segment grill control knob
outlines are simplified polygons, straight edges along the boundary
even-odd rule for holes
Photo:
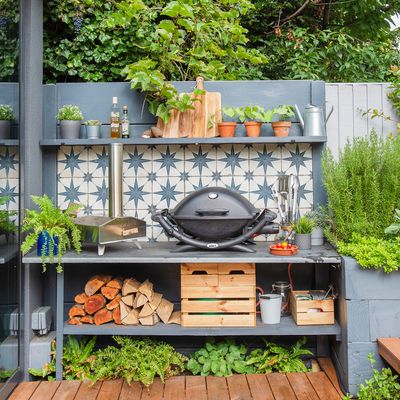
[[[218,198],[218,194],[214,192],[212,192],[208,194],[209,199],[216,199]]]

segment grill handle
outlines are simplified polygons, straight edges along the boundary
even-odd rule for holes
[[[228,214],[230,210],[226,209],[199,209],[195,211],[196,214],[202,216],[223,216]]]

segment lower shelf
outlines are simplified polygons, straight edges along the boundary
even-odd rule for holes
[[[114,335],[157,336],[257,336],[300,336],[327,335],[336,336],[336,340],[341,341],[341,329],[338,323],[331,325],[319,325],[297,326],[291,316],[280,319],[282,323],[275,325],[268,325],[262,324],[259,318],[256,327],[229,327],[223,328],[219,327],[197,328],[188,328],[177,325],[168,325],[160,323],[154,326],[127,326],[112,324],[106,324],[98,326],[86,324],[77,326],[64,324],[64,334],[75,335]]]

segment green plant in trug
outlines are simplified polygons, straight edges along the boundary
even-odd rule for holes
[[[53,200],[46,195],[42,197],[38,196],[31,196],[34,203],[39,207],[40,211],[32,210],[26,210],[22,226],[22,232],[30,232],[21,245],[21,250],[24,255],[28,253],[37,243],[40,234],[47,232],[50,238],[49,253],[49,262],[54,263],[55,256],[57,259],[57,272],[62,272],[61,262],[63,257],[68,249],[72,247],[79,254],[81,250],[81,233],[79,229],[73,222],[73,215],[81,206],[76,204],[68,206],[65,211],[61,210],[54,204]],[[47,259],[44,247],[42,250],[42,259],[43,271],[46,271],[46,263]],[[58,238],[58,254],[54,255],[54,239]]]
[[[10,218],[18,215],[18,211],[10,211],[2,209],[0,209],[0,234],[3,233],[7,234],[16,232],[17,228],[15,224]],[[0,196],[0,207],[5,205],[10,199],[10,197],[8,196]]]
[[[293,106],[289,105],[281,105],[276,108],[273,109],[272,112],[275,117],[276,114],[278,121],[287,121],[294,117],[295,115]]]
[[[293,346],[285,347],[269,342],[264,339],[265,345],[265,349],[254,349],[246,359],[246,364],[255,368],[255,373],[266,374],[264,373],[279,372],[287,373],[294,372],[307,372],[309,370],[301,359],[302,356],[311,356],[314,354],[304,346],[306,342],[306,337],[297,341]]]
[[[292,230],[293,230],[298,234],[311,234],[311,233],[313,229],[316,225],[313,219],[310,218],[306,216],[301,216],[296,222],[292,224]]]
[[[4,104],[0,104],[0,120],[4,120],[11,121],[15,119],[15,118],[12,107],[8,105]]]
[[[88,126],[99,126],[101,125],[101,121],[97,120],[87,120],[84,124]]]
[[[80,340],[73,336],[68,336],[64,346],[62,359],[63,371],[63,379],[68,380],[80,380],[91,379],[93,375],[91,366],[95,357],[94,348],[96,341],[96,337],[92,337],[89,341],[86,337]],[[51,358],[50,362],[45,364],[42,369],[31,368],[28,370],[31,375],[49,380],[55,380],[56,364],[56,343],[55,340],[51,343]]]
[[[204,346],[193,354],[192,355],[187,363],[186,368],[194,375],[198,375],[207,376],[211,375],[220,376],[228,376],[237,373],[241,374],[254,372],[254,368],[245,362],[247,352],[247,348],[244,344],[237,345],[233,339],[228,339],[217,343],[212,337],[211,339],[207,340]]]
[[[323,182],[327,193],[327,201],[329,212],[332,216],[333,224],[327,237],[332,243],[338,240],[351,241],[353,233],[382,239],[385,235],[385,230],[391,223],[396,208],[400,208],[400,146],[400,138],[383,138],[372,132],[369,137],[359,138],[354,138],[352,142],[348,142],[343,150],[339,154],[336,160],[328,149],[324,154],[322,161]]]
[[[396,208],[395,212],[394,221],[390,226],[385,229],[385,233],[388,234],[395,235],[399,235],[400,231],[400,210]]]
[[[58,121],[67,120],[74,120],[79,121],[84,119],[83,115],[79,107],[80,106],[72,105],[65,105],[59,109],[56,117]]]
[[[173,347],[167,343],[154,341],[147,338],[140,339],[127,337],[117,337],[112,337],[120,347],[110,346],[97,352],[92,367],[95,374],[93,379],[98,380],[113,379],[124,378],[129,385],[133,381],[139,381],[148,386],[153,383],[155,377],[159,376],[163,382],[170,376],[178,375],[184,371],[184,364],[186,360],[184,356],[175,351]]]

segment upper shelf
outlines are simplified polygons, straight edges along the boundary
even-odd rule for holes
[[[19,140],[17,139],[0,139],[0,146],[6,146],[10,147],[19,146]]]
[[[0,245],[0,264],[5,264],[9,261],[18,256],[19,252],[17,244],[2,244],[4,245]]]
[[[294,136],[282,137],[266,136],[253,138],[244,136],[240,136],[236,137],[224,138],[219,137],[211,138],[152,138],[148,139],[137,137],[126,139],[113,139],[109,138],[89,139],[43,139],[39,142],[41,146],[57,147],[65,145],[73,146],[78,145],[88,146],[89,145],[107,145],[111,143],[122,143],[128,145],[156,145],[175,144],[179,145],[190,144],[277,144],[300,143],[324,143],[328,140],[326,136]]]

